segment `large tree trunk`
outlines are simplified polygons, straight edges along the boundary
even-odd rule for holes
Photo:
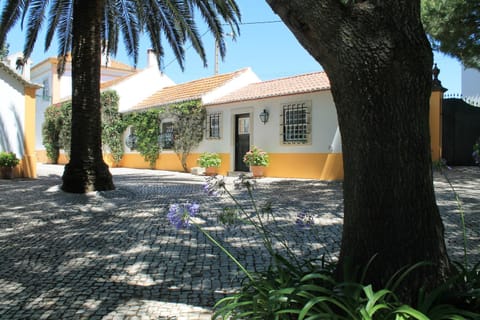
[[[431,167],[429,127],[429,99],[431,92],[431,79],[432,53],[420,21],[420,1],[357,1],[360,3],[343,5],[340,0],[266,0],[273,9],[289,27],[301,43],[323,66],[329,77],[336,106],[341,133],[345,175],[344,182],[344,223],[341,249],[337,271],[340,280],[344,275],[343,270],[346,265],[365,267],[371,258],[375,257],[368,271],[366,281],[378,287],[384,286],[389,278],[402,267],[425,261],[433,262],[432,267],[418,269],[404,286],[404,297],[411,299],[422,285],[431,288],[444,281],[449,272],[449,261],[445,247],[442,222],[436,205]]]
[[[101,128],[100,77],[101,53],[101,18],[103,13],[104,1],[95,1],[75,0],[73,16],[74,23],[73,30],[72,69],[72,117],[71,152],[70,161],[64,169],[62,189],[67,192],[80,193],[96,190],[110,190],[114,189],[111,175],[102,157]]]

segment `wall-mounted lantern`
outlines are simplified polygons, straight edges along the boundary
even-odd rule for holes
[[[260,121],[264,124],[266,124],[268,122],[269,118],[269,113],[265,108],[259,115]]]

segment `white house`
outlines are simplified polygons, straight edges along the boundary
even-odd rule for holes
[[[251,84],[224,96],[205,103],[207,111],[207,126],[205,139],[198,148],[199,153],[205,151],[221,153],[229,171],[249,171],[242,160],[244,155],[252,146],[256,146],[269,153],[271,163],[265,170],[265,176],[278,177],[311,178],[326,180],[343,179],[343,164],[341,150],[341,142],[336,112],[327,75],[323,72],[318,72]]]
[[[20,165],[16,169],[15,176],[36,178],[35,136],[35,95],[36,91],[40,86],[29,81],[28,77],[28,64],[23,69],[23,74],[19,74],[13,69],[0,61],[0,103],[0,151],[14,152],[21,161]],[[16,57],[10,56],[7,61],[14,69],[16,66]]]
[[[247,68],[231,73],[214,76],[164,88],[135,106],[129,111],[140,111],[186,101],[200,99],[207,110],[207,116],[204,139],[192,154],[187,162],[190,167],[196,166],[196,161],[202,152],[215,152],[220,154],[223,161],[218,173],[225,174],[232,172],[249,171],[242,160],[245,153],[253,146],[260,147],[269,153],[271,161],[265,172],[265,176],[278,177],[312,178],[328,180],[343,179],[343,164],[341,150],[341,142],[334,103],[330,91],[329,80],[324,72],[320,72],[261,82],[251,70]],[[172,150],[163,150],[154,168],[168,170],[181,170],[180,162]],[[127,148],[127,152],[119,165],[127,167],[150,167],[139,154]],[[164,119],[161,125],[162,131],[170,119]]]
[[[167,77],[159,70],[155,55],[151,49],[147,51],[148,64],[145,69],[139,70],[115,60],[103,58],[101,70],[101,90],[116,90],[120,97],[119,109],[124,110],[128,109],[161,88],[173,85],[173,81]],[[58,78],[57,67],[59,62],[57,58],[49,58],[32,67],[31,74],[33,81],[39,83],[43,84],[43,89],[37,100],[36,123],[36,143],[37,157],[40,162],[46,162],[47,160],[45,149],[42,142],[42,136],[41,131],[44,120],[44,114],[47,107],[60,102],[71,99],[72,85],[71,62],[71,58],[69,55],[65,68],[64,74]]]
[[[210,103],[215,100],[250,84],[261,81],[249,68],[245,68],[234,72],[223,74],[213,76],[167,87],[159,90],[130,109],[123,112],[132,112],[145,110],[188,101],[199,100],[204,104]],[[176,155],[173,151],[166,149],[159,156],[156,167],[157,169],[172,170],[182,170],[181,164]],[[119,165],[125,167],[146,168],[151,166],[136,152],[126,147],[127,151]],[[163,119],[161,125],[162,132],[168,131],[171,126],[172,119]],[[192,154],[187,164],[191,167],[196,166],[196,160],[199,154]]]

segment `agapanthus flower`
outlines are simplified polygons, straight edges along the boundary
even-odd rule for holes
[[[253,179],[244,174],[240,174],[238,178],[235,180],[234,181],[234,186],[236,190],[245,188],[254,190],[255,185],[256,181]]]
[[[208,196],[219,196],[223,194],[225,186],[225,181],[223,177],[218,175],[216,176],[207,178],[207,180],[203,185],[203,189]]]
[[[312,214],[306,213],[302,211],[303,212],[298,213],[297,216],[296,221],[296,225],[300,228],[307,228],[313,225],[314,223]]]
[[[191,223],[191,218],[196,216],[200,210],[200,205],[196,203],[186,203],[184,204],[172,204],[169,209],[167,217],[172,225],[179,229],[189,228]]]

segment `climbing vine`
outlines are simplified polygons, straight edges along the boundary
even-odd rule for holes
[[[160,122],[161,124],[160,115],[161,111],[156,109],[146,111],[133,113],[129,114],[126,120],[132,127],[131,129],[135,136],[135,144],[134,149],[138,151],[150,165],[153,168],[158,157],[158,155],[161,149],[158,141],[160,133]]]
[[[203,138],[203,127],[206,116],[206,112],[200,101],[196,100],[197,101],[190,101],[179,104],[171,105],[168,109],[175,119],[173,126],[174,126],[174,146],[173,148],[178,157],[185,172],[188,172],[187,161],[188,156],[195,147],[197,147]]]
[[[105,151],[110,153],[115,163],[117,163],[122,159],[124,152],[123,134],[129,124],[123,119],[123,115],[118,112],[119,97],[117,93],[111,89],[102,93],[101,97],[102,111],[102,141]]]
[[[60,106],[62,106],[58,104],[56,105],[52,105],[46,108],[44,115],[45,119],[42,125],[42,142],[45,147],[48,159],[53,163],[57,164],[60,150],[59,134],[61,129],[62,121]]]
[[[42,126],[42,133],[43,143],[46,149],[47,156],[53,163],[57,163],[60,149],[63,149],[66,155],[70,156],[71,140],[71,115],[72,109],[71,100],[63,103],[48,106],[45,112],[45,120]],[[121,114],[118,111],[118,104],[119,98],[117,93],[113,91],[106,91],[101,94],[102,114],[102,139],[105,149],[110,151],[115,162],[120,161],[124,153],[122,136],[127,124],[123,119]]]
[[[162,149],[160,141],[162,119],[173,119],[173,151],[177,154],[183,169],[187,171],[187,159],[192,150],[203,140],[203,128],[206,115],[205,109],[198,100],[165,106],[160,108],[126,114],[120,114],[118,110],[119,96],[115,91],[106,91],[101,94],[102,114],[102,141],[105,152],[110,152],[114,161],[119,163],[124,153],[123,135],[128,126],[131,126],[131,133],[134,137],[135,144],[129,147],[138,151],[149,164],[153,168]],[[70,152],[71,130],[71,101],[60,104],[49,106],[45,113],[45,121],[42,127],[43,143],[47,151],[47,156],[52,162],[56,163],[61,148],[68,156]]]

